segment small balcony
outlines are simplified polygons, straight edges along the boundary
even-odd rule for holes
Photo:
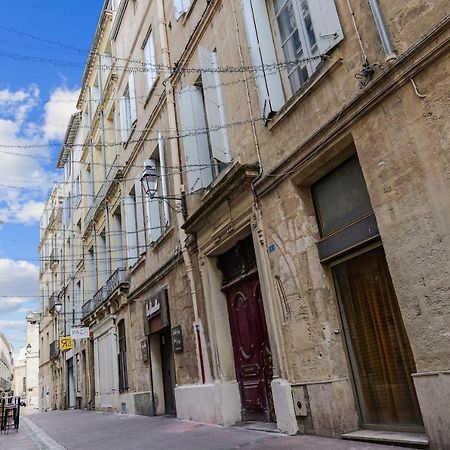
[[[83,319],[95,311],[108,300],[111,295],[120,287],[127,288],[129,287],[129,283],[126,277],[126,268],[117,268],[114,272],[106,282],[105,286],[101,287],[89,301],[82,306],[82,317]]]
[[[56,340],[50,343],[50,359],[54,359],[58,357],[59,353],[59,342],[60,341]]]

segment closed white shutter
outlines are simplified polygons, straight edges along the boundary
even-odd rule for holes
[[[176,20],[178,21],[181,16],[189,9],[191,2],[191,0],[173,0],[174,12]]]
[[[135,179],[135,198],[136,214],[137,238],[138,242],[139,254],[145,253],[146,247],[145,234],[144,211],[144,199],[142,193],[142,187],[140,179]]]
[[[160,202],[161,201],[159,198],[150,198],[150,196],[146,195],[146,208],[147,212],[148,234],[150,242],[154,242],[158,240],[162,233],[161,223]],[[153,166],[157,166],[155,161],[150,160]],[[160,194],[157,191],[156,196],[159,197]]]
[[[205,69],[218,69],[217,53],[209,51],[199,45],[198,49],[200,68],[205,70],[202,74],[203,93],[208,124],[212,156],[218,161],[225,164],[231,162],[231,156],[229,147],[228,136],[226,128],[217,128],[224,126],[226,122],[225,115],[223,95],[220,82],[220,76],[218,72],[209,72]]]
[[[157,73],[155,65],[155,54],[153,38],[153,33],[150,33],[144,48],[144,56],[146,64],[145,68],[147,76],[148,90],[151,90],[155,82],[157,77]]]
[[[119,100],[120,112],[120,119],[121,137],[122,143],[126,142],[128,138],[128,132],[129,134],[127,119],[127,112],[126,103],[127,99],[125,97],[121,97]]]
[[[130,126],[136,121],[137,117],[137,103],[134,78],[134,73],[130,71],[128,78],[128,87],[130,106],[130,117],[131,121]]]
[[[179,93],[180,118],[182,134],[187,134],[182,139],[186,163],[186,171],[188,188],[188,192],[194,192],[209,185],[212,181],[212,174],[211,163],[207,133],[200,130],[206,130],[205,112],[201,88],[197,86],[189,86],[182,89]]]
[[[267,117],[273,112],[277,111],[283,106],[285,101],[279,68],[264,68],[264,66],[277,64],[276,54],[270,24],[267,8],[265,0],[242,0],[242,6],[250,51],[252,64],[262,68],[255,71],[256,82],[262,115],[262,117]]]
[[[314,29],[319,52],[321,54],[325,54],[333,47],[343,40],[344,35],[341,27],[334,0],[308,0],[308,4]]]
[[[124,198],[125,227],[126,234],[127,252],[127,262],[128,266],[132,266],[137,260],[138,256],[138,249],[136,228],[135,209],[135,200],[133,196],[127,195]]]
[[[168,182],[166,166],[165,149],[165,145],[164,138],[160,132],[158,135],[158,144],[160,164],[161,193],[163,198],[167,198],[168,194]],[[163,202],[163,219],[161,224],[168,227],[170,222],[169,207],[168,202]]]

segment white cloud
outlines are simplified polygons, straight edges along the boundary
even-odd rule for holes
[[[47,141],[54,140],[63,140],[70,117],[76,110],[76,104],[80,91],[78,90],[72,90],[65,87],[59,87],[54,90],[51,95],[49,101],[45,106],[45,120],[43,128],[44,136]]]
[[[54,168],[54,163],[51,158],[50,146],[41,146],[51,141],[63,139],[71,115],[75,110],[75,105],[80,90],[72,90],[63,86],[53,90],[48,102],[44,105],[44,114],[41,122],[30,119],[40,101],[40,91],[36,85],[31,85],[27,88],[15,91],[7,89],[0,90],[0,143],[7,146],[0,148],[0,223],[16,223],[33,224],[39,221],[44,202],[52,184],[60,178],[60,174]]]
[[[23,332],[25,323],[24,322],[26,321],[16,320],[0,320],[0,329],[8,331],[8,330],[12,330],[16,331]]]
[[[6,258],[0,258],[0,294],[6,297],[0,298],[0,309],[6,302],[12,307],[16,306],[18,308],[38,295],[38,289],[39,267],[27,261],[16,261]],[[22,297],[31,297],[24,300]]]

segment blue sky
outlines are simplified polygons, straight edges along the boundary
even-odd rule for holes
[[[57,154],[70,115],[74,110],[84,66],[98,20],[103,0],[78,0],[74,2],[55,0],[43,0],[38,2],[27,0],[17,0],[13,2],[3,2],[0,24],[0,329],[12,343],[16,352],[25,345],[26,311],[38,309],[38,287],[39,265],[37,249],[39,241],[39,218],[52,183],[61,176],[55,168]],[[31,147],[37,144],[51,144],[45,147]],[[23,150],[14,145],[27,146]],[[19,156],[19,153],[33,156]]]

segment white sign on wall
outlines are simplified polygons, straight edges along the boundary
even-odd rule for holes
[[[81,339],[85,339],[89,338],[89,328],[87,327],[78,327],[76,328],[72,328],[71,333],[71,335],[72,339],[76,340]]]

